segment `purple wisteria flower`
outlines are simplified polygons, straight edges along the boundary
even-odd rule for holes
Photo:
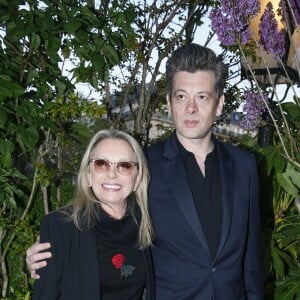
[[[282,58],[286,51],[285,30],[283,29],[279,31],[278,28],[278,23],[275,17],[275,13],[274,12],[272,3],[269,1],[261,18],[259,26],[260,41],[264,49],[276,57]]]
[[[251,32],[249,26],[249,22],[250,18],[258,14],[260,7],[259,0],[220,0],[220,7],[212,9],[210,16],[212,27],[216,33],[221,43],[225,46],[230,46],[234,45],[238,43],[245,44],[250,40],[251,36]]]
[[[256,129],[261,123],[263,114],[267,111],[264,101],[259,93],[252,91],[249,90],[244,92],[243,99],[245,102],[243,109],[244,114],[241,121],[240,122],[240,126],[245,129],[248,130],[252,130]],[[266,101],[268,101],[267,95],[265,94],[263,95]]]
[[[279,4],[278,13],[279,16],[282,16],[282,21],[284,24],[285,20],[283,11],[292,11],[295,17],[295,19],[293,17],[290,17],[290,20],[295,26],[294,21],[296,20],[297,25],[300,26],[300,4],[299,0],[289,0],[289,5],[287,1],[288,0],[280,0]]]

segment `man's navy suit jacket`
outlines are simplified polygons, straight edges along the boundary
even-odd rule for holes
[[[149,202],[151,214],[155,229],[155,241],[152,251],[156,278],[157,300],[169,300],[173,299],[184,300],[238,300],[242,299],[253,300],[263,299],[260,254],[260,221],[258,196],[259,192],[256,164],[254,156],[234,146],[216,141],[219,160],[219,169],[222,186],[223,216],[220,243],[215,259],[211,257],[207,242],[195,207],[194,202],[174,133],[165,141],[154,145],[149,148],[147,154],[150,168],[151,178],[149,189]],[[212,213],[211,218],[215,218]]]

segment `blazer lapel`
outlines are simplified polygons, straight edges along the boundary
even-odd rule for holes
[[[91,229],[86,229],[86,228],[79,232],[79,238],[78,242],[79,246],[79,256],[81,271],[80,279],[81,281],[77,283],[81,286],[82,292],[83,290],[84,299],[94,300],[101,299],[100,297],[99,276],[97,254],[97,247],[95,234],[93,233]]]
[[[165,148],[164,156],[168,161],[164,165],[164,172],[166,173],[166,177],[168,181],[168,184],[172,190],[175,197],[176,202],[195,234],[209,253],[209,250],[205,235],[202,228],[195,206],[183,163],[181,158],[175,136],[175,133],[166,141]]]
[[[216,257],[218,256],[222,249],[226,241],[230,228],[232,221],[232,213],[233,199],[235,196],[233,192],[235,190],[231,187],[234,187],[236,183],[234,164],[230,155],[225,147],[219,142],[217,142],[219,160],[220,172],[222,188],[223,213],[221,237]],[[230,174],[230,176],[227,175]]]

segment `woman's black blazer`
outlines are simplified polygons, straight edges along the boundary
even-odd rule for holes
[[[66,221],[67,215],[60,210],[58,210],[44,217],[41,223],[40,242],[51,242],[51,248],[52,256],[47,262],[47,266],[37,271],[41,278],[35,281],[32,300],[100,300],[99,272],[97,258],[97,247],[95,234],[92,230],[84,228],[80,230],[74,226],[73,222]],[[145,299],[150,300],[155,299],[154,278],[150,249],[143,251],[145,260],[147,278],[146,287],[146,295]]]

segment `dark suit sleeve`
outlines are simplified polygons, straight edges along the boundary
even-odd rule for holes
[[[40,279],[36,280],[34,287],[33,295],[32,300],[52,300],[59,299],[61,293],[62,283],[62,279],[64,263],[65,251],[65,243],[68,237],[65,236],[67,231],[65,227],[68,225],[64,222],[65,217],[61,212],[56,212],[51,214],[44,217],[41,223],[40,230],[40,242],[51,242],[51,247],[52,257],[47,260],[47,266],[37,271],[40,276]]]
[[[146,248],[148,249],[144,250],[144,257],[145,261],[147,278],[146,285],[146,297],[143,297],[143,299],[148,300],[154,300],[156,299],[155,292],[155,287],[154,272],[153,265],[152,256],[150,248]]]
[[[244,268],[244,276],[246,292],[247,296],[247,300],[263,300],[263,283],[261,271],[261,259],[260,238],[261,234],[259,200],[259,186],[258,182],[257,169],[254,157],[253,158],[253,164],[251,165],[250,178],[250,189],[249,193],[250,197],[249,204],[249,214],[248,235]]]

